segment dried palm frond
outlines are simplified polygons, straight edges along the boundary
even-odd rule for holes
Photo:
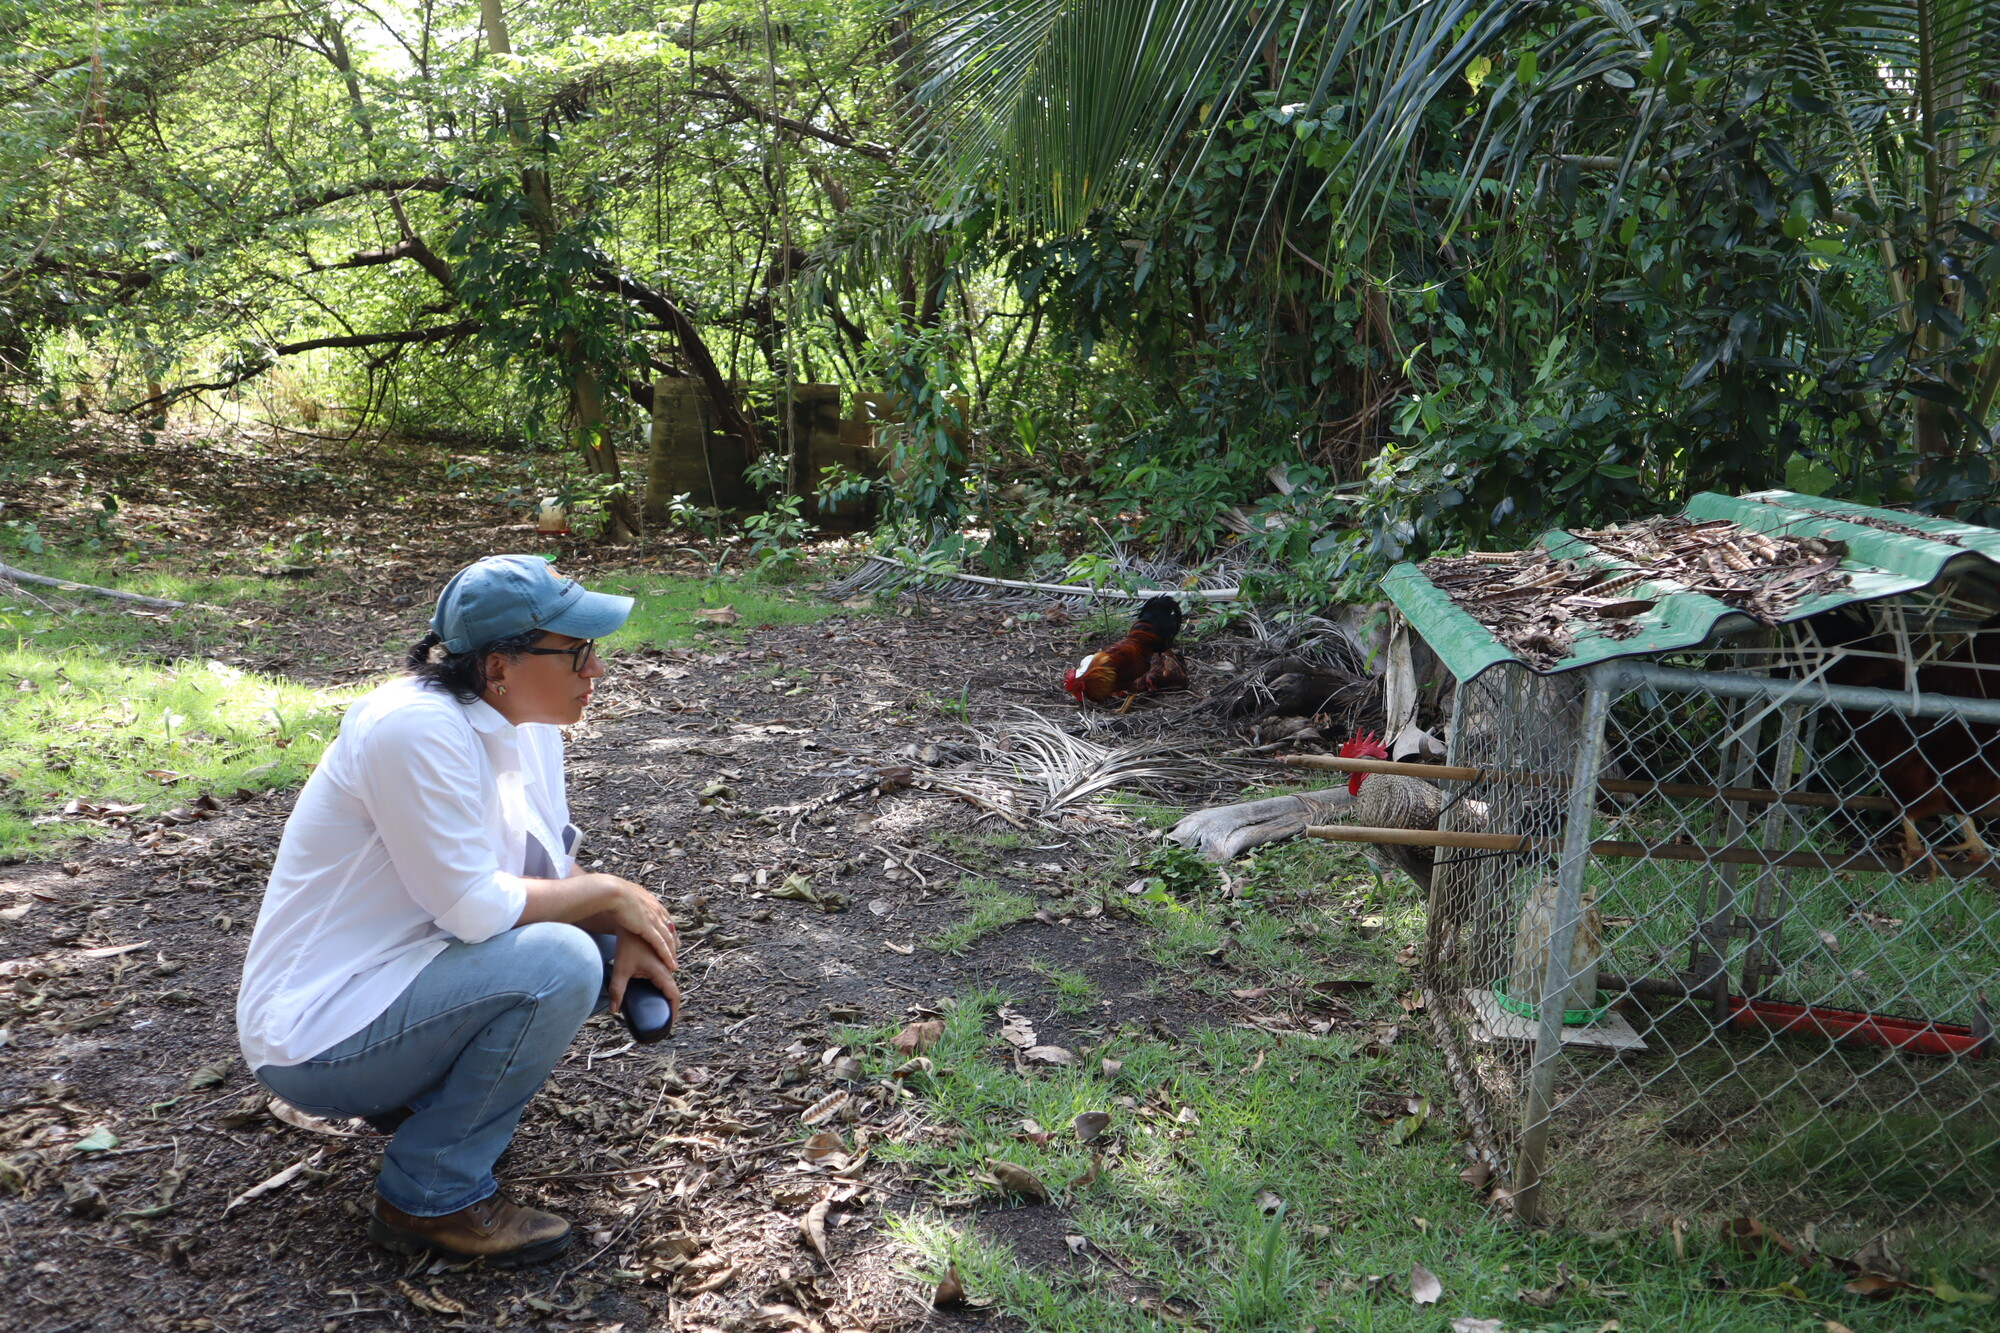
[[[1014,719],[990,734],[970,727],[983,755],[981,761],[966,772],[980,780],[1008,785],[1020,792],[1032,813],[1044,817],[1119,786],[1160,792],[1170,784],[1194,782],[1239,782],[1254,769],[1222,762],[1160,739],[1105,745],[1072,734],[1036,711],[1016,704]]]

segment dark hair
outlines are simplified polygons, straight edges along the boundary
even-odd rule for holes
[[[442,643],[441,637],[432,631],[411,648],[406,658],[407,672],[426,684],[449,693],[460,703],[471,703],[482,697],[487,686],[485,663],[490,654],[499,653],[511,661],[518,660],[524,650],[535,645],[546,631],[531,629],[495,640],[463,653],[443,653],[434,660],[432,654]]]

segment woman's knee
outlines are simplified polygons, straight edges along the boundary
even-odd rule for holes
[[[517,927],[513,965],[522,969],[517,974],[525,987],[530,987],[539,995],[551,998],[560,995],[587,1006],[594,1002],[603,983],[604,961],[595,941],[583,929],[569,924],[546,922]]]

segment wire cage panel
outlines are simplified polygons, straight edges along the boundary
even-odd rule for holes
[[[1991,1245],[2000,1233],[2000,1073],[1987,1000],[2000,978],[2000,869],[1978,831],[1981,812],[2000,813],[2000,671],[2000,631],[1978,629],[1993,610],[1948,589],[1766,630],[1666,662],[1623,661],[1546,678],[1506,663],[1459,684],[1448,762],[1480,773],[1452,790],[1439,830],[1516,836],[1513,850],[1438,850],[1423,967],[1471,1120],[1522,1215],[1609,1226],[1672,1216],[1753,1216],[1837,1246],[1885,1236]]]

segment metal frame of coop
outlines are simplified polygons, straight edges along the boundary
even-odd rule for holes
[[[1972,820],[1930,819],[1925,854],[1905,864],[1900,803],[1886,796],[1885,769],[2000,736],[2000,678],[1974,694],[1924,692],[1920,669],[1965,658],[1973,627],[2000,612],[2000,533],[1778,493],[1739,498],[1699,496],[1689,514],[1846,542],[1850,585],[1765,626],[1667,583],[1634,589],[1660,606],[1643,635],[1585,641],[1554,673],[1531,672],[1406,565],[1385,586],[1457,678],[1447,765],[1394,767],[1431,776],[1451,797],[1439,823],[1422,970],[1430,1011],[1479,1153],[1519,1219],[1595,1226],[1750,1215],[1831,1248],[1878,1239],[1991,1248],[2000,1234],[2000,1071],[1985,996],[2000,1000],[2000,862],[1945,852],[1937,844],[1978,828]],[[1834,684],[1868,657],[1895,663],[1903,688]],[[1979,761],[2000,771],[2000,738]]]

